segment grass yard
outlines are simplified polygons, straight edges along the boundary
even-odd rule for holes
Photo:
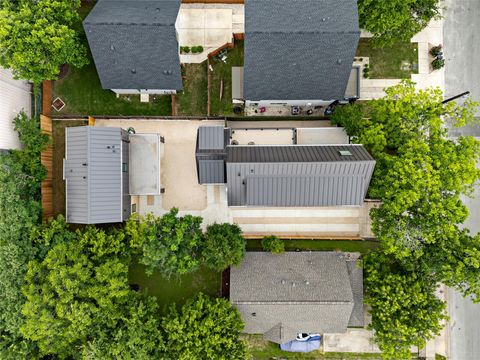
[[[313,251],[338,251],[367,253],[377,248],[380,244],[376,241],[364,240],[325,240],[303,239],[299,240],[295,239],[284,239],[285,246],[285,250],[290,251],[302,250]],[[247,239],[247,250],[252,251],[262,251],[261,239]]]
[[[145,115],[160,116],[171,115],[171,96],[158,96],[149,103],[141,103],[139,95],[117,98],[115,94],[111,91],[102,89],[92,57],[89,56],[90,64],[80,69],[74,67],[70,67],[67,76],[60,80],[53,82],[53,99],[60,97],[67,105],[59,112],[53,111],[53,116],[58,115],[75,115],[79,116],[94,115],[115,115],[126,116]],[[92,1],[84,1],[78,12],[82,20],[86,17],[93,7],[95,3]],[[85,44],[88,47],[81,22],[74,27],[78,29]]]
[[[200,292],[213,296],[220,296],[220,278],[221,274],[210,270],[206,268],[202,268],[194,273],[182,276],[178,279],[173,279],[168,280],[164,278],[157,272],[150,276],[145,275],[145,267],[139,264],[135,264],[130,267],[129,278],[131,284],[139,284],[142,290],[146,290],[148,294],[156,297],[161,313],[168,311],[168,306],[173,303],[179,305],[183,305],[188,299],[193,297]]]
[[[406,43],[400,42],[390,47],[376,48],[373,45],[371,39],[367,38],[361,38],[356,53],[356,57],[369,57],[370,67],[370,78],[377,79],[381,78],[386,79],[410,78],[412,73],[418,73],[418,70],[411,68],[407,70],[402,70],[402,64],[413,67],[413,63],[418,66],[418,43]]]
[[[266,341],[263,339],[262,335],[241,335],[242,339],[246,342],[248,348],[254,360],[288,359],[292,359],[325,360],[329,359],[334,360],[358,360],[362,359],[369,360],[381,360],[382,358],[379,354],[347,353],[324,353],[320,351],[315,351],[308,353],[292,353],[281,351],[278,344]]]
[[[177,115],[201,115],[205,116],[207,113],[208,90],[207,69],[207,61],[200,64],[182,64],[183,86],[184,88],[182,92],[176,95],[176,107]]]
[[[232,66],[244,66],[244,45],[243,41],[236,41],[233,49],[228,50],[226,63],[215,57],[209,61],[213,68],[211,75],[210,104],[211,106],[211,115],[233,115],[232,92]],[[222,99],[220,101],[220,90],[222,79],[223,83]]]
[[[60,80],[53,82],[53,98],[60,97],[67,104],[59,113],[53,110],[53,114],[86,116],[87,115],[118,115],[122,116],[143,115],[160,116],[171,115],[171,99],[170,95],[162,96],[156,96],[155,100],[152,100],[148,103],[141,103],[139,95],[117,98],[115,93],[109,90],[103,90],[101,86],[95,66],[92,59],[90,57],[90,64],[80,69],[71,67],[66,77]]]

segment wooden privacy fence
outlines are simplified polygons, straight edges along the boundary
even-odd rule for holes
[[[41,154],[41,161],[42,165],[46,168],[47,172],[45,180],[41,183],[41,202],[43,210],[43,217],[45,221],[54,215],[53,204],[53,145],[51,142],[48,147]],[[51,140],[52,136],[53,127],[52,124],[52,119],[44,115],[40,115],[40,123],[42,132],[48,135]]]

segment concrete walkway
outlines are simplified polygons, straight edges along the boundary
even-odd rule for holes
[[[176,23],[179,45],[182,46],[203,46],[204,50],[201,54],[180,54],[180,63],[200,63],[208,59],[208,54],[225,44],[233,42],[233,34],[238,33],[244,33],[244,4],[211,4],[193,3],[191,4],[181,4]]]

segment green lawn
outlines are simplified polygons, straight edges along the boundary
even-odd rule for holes
[[[392,78],[396,79],[399,78],[410,78],[412,73],[418,73],[418,70],[402,70],[402,64],[418,65],[418,43],[406,43],[400,42],[390,47],[376,48],[373,45],[371,39],[367,38],[361,38],[357,50],[356,57],[369,57],[370,67],[370,78],[383,78],[387,79]]]
[[[378,247],[379,243],[377,241],[363,240],[314,240],[304,239],[300,240],[292,239],[284,240],[286,250],[289,251],[303,250],[320,251],[334,251],[338,250],[348,252],[355,252],[366,253]],[[262,251],[261,239],[247,239],[247,249],[250,251]]]
[[[182,64],[183,84],[184,88],[182,92],[176,95],[176,105],[177,115],[207,115],[208,88],[207,73],[207,61],[200,64]]]
[[[291,353],[280,350],[279,345],[271,342],[265,341],[261,335],[242,335],[242,337],[246,343],[249,350],[254,360],[288,359],[292,359],[325,360],[329,359],[344,360],[356,360],[358,359],[379,360],[383,359],[380,355],[376,354],[350,353],[324,353],[320,351],[315,351],[308,353]]]
[[[211,115],[233,115],[232,94],[232,66],[244,66],[244,45],[243,41],[236,41],[233,49],[228,50],[226,63],[216,58],[211,59],[210,63],[213,68],[211,76],[210,102],[211,106]],[[222,79],[223,83],[222,100],[220,100],[220,90]]]
[[[188,299],[193,297],[200,292],[213,296],[219,296],[220,292],[220,278],[221,274],[202,267],[198,272],[183,276],[178,279],[174,279],[166,280],[157,272],[150,276],[145,275],[145,267],[139,264],[133,264],[130,269],[129,276],[129,280],[131,284],[140,284],[141,290],[145,290],[148,294],[156,297],[161,312],[167,311],[170,304],[174,303],[178,305],[184,304]]]
[[[109,90],[103,90],[93,62],[90,58],[90,64],[80,69],[71,67],[66,77],[53,83],[53,98],[60,97],[67,105],[58,113],[53,109],[54,114],[67,115],[77,115],[81,116],[92,115],[117,115],[121,116],[138,115],[145,115],[160,116],[171,115],[171,96],[156,96],[156,100],[152,100],[148,103],[140,103],[140,99],[139,95],[131,96],[127,98],[117,98],[115,93]]]

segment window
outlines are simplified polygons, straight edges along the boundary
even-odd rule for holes
[[[341,156],[350,156],[352,155],[350,151],[346,150],[340,150],[339,152]]]
[[[134,213],[136,213],[137,209],[137,204],[132,204],[131,207],[131,211],[132,215]]]
[[[126,163],[122,163],[122,172],[128,172],[128,164]]]

